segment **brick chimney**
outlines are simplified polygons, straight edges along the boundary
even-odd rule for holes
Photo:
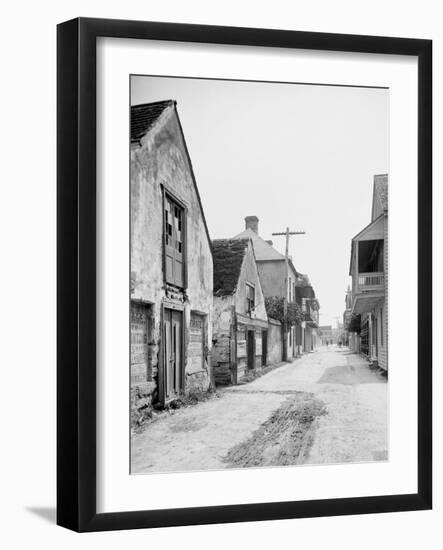
[[[250,229],[254,231],[254,232],[258,234],[258,224],[259,220],[257,216],[249,216],[245,217],[245,229]]]

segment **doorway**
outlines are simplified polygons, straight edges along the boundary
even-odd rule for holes
[[[164,401],[167,402],[179,395],[183,385],[182,367],[183,363],[183,348],[182,344],[183,340],[183,312],[165,308],[164,312],[163,333],[163,371]]]
[[[266,330],[262,330],[262,366],[266,366],[267,362],[268,348],[268,331]]]
[[[370,314],[372,315],[371,319],[372,339],[372,355],[371,359],[378,359],[378,319],[374,314]]]
[[[248,330],[247,333],[247,364],[248,370],[252,370],[255,369],[255,330]]]

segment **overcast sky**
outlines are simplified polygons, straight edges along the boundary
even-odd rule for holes
[[[289,252],[297,270],[308,275],[320,302],[320,324],[336,324],[336,317],[342,319],[345,292],[349,281],[350,239],[370,222],[373,174],[389,173],[388,142],[389,90],[377,89],[235,81],[225,81],[156,77],[131,77],[131,104],[136,104],[171,99],[175,100],[196,177],[211,238],[229,238],[244,230],[244,216],[257,215],[259,219],[259,234],[265,239],[273,239],[275,248],[284,254],[284,237],[273,237],[270,233],[286,229],[307,231],[305,235],[291,237]]]

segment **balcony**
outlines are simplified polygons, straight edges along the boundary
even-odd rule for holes
[[[358,276],[357,286],[358,290],[362,292],[366,291],[379,290],[384,290],[384,273],[380,272],[373,272],[371,273],[359,273]]]
[[[379,302],[384,299],[385,291],[385,277],[383,272],[370,272],[366,273],[359,273],[355,276],[352,295],[352,314],[361,314],[365,312],[369,312],[377,306]]]

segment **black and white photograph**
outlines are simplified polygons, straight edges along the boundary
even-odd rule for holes
[[[389,461],[389,394],[388,223],[389,201],[389,88],[381,87],[337,86],[326,83],[295,83],[130,75],[130,298],[129,424],[131,474],[145,474],[291,466],[381,462]]]

